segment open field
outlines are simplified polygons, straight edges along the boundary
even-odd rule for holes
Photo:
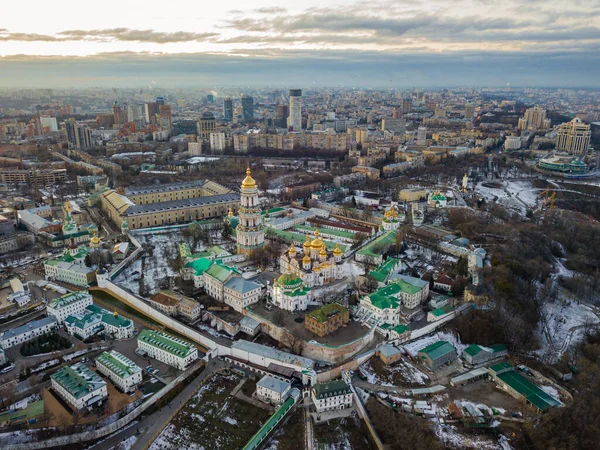
[[[206,383],[175,416],[170,423],[150,446],[151,450],[213,449],[226,450],[234,450],[242,448],[259,429],[262,424],[268,419],[270,413],[230,396],[231,392],[241,379],[238,375],[217,374],[210,378]]]

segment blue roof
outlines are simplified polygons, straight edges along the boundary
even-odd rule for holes
[[[278,393],[283,394],[286,390],[290,388],[290,383],[285,382],[277,378],[273,377],[269,375],[265,375],[257,384],[257,385]]]
[[[235,350],[256,354],[265,358],[273,359],[283,363],[293,364],[300,367],[313,368],[314,364],[313,360],[282,351],[260,344],[244,340],[240,340],[233,343],[231,347]]]
[[[243,294],[251,291],[257,289],[262,288],[262,286],[254,282],[245,279],[241,277],[234,277],[227,281],[224,286],[235,291]]]
[[[12,337],[20,335],[33,329],[36,329],[52,323],[56,324],[58,322],[54,316],[49,316],[42,319],[29,322],[25,324],[7,331],[1,336],[2,341]]]

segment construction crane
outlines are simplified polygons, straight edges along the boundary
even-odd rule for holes
[[[551,191],[549,188],[545,190],[538,194],[538,198],[545,195],[544,206],[548,207],[548,203],[550,204],[549,208],[549,212],[553,211],[556,194],[556,191]]]

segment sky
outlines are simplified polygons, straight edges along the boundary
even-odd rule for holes
[[[69,0],[28,0],[26,7],[4,8],[0,17],[0,87],[43,87],[142,86],[156,84],[166,87],[254,86],[263,85],[410,87],[475,86],[504,86],[600,87],[600,0],[501,0],[330,0],[276,1],[230,0],[226,2],[187,0],[107,0],[92,3]]]

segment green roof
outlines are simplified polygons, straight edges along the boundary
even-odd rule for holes
[[[317,383],[314,387],[314,389],[317,399],[334,396],[347,394],[351,392],[349,387],[342,379],[338,379],[323,383]]]
[[[498,378],[522,395],[531,403],[539,409],[544,411],[552,407],[559,406],[560,402],[545,392],[526,378],[519,374],[513,370],[498,375]]]
[[[376,239],[358,251],[357,253],[363,255],[373,257],[378,257],[382,255],[382,251],[375,253],[373,249],[380,246],[386,251],[389,247],[395,243],[396,235],[396,231],[388,231],[380,236]]]
[[[302,283],[302,279],[296,275],[294,274],[282,274],[281,276],[277,278],[277,283],[283,286],[294,286]]]
[[[105,366],[119,377],[122,378],[126,378],[141,371],[141,368],[132,361],[120,353],[113,350],[110,352],[104,352],[95,359],[98,364],[98,362]]]
[[[439,308],[437,309],[432,311],[432,314],[437,317],[443,316],[444,315],[448,313],[449,312],[445,309],[443,308]]]
[[[258,431],[243,448],[243,450],[256,450],[263,441],[273,429],[292,407],[295,402],[294,398],[290,396],[275,412]]]
[[[278,208],[274,208],[262,211],[261,214],[264,215],[268,212],[269,214],[273,214],[284,211],[285,209],[286,208],[279,207]]]
[[[82,363],[79,363],[72,366],[65,366],[50,377],[71,394],[74,398],[78,399],[97,389],[106,384],[99,376]]]
[[[402,334],[408,331],[410,331],[410,328],[405,325],[401,324],[399,324],[393,328],[393,332],[394,331],[399,334]]]
[[[464,351],[464,352],[471,356],[475,356],[476,355],[482,351],[482,349],[479,345],[475,344],[470,344]]]
[[[488,347],[495,353],[498,352],[503,352],[508,350],[507,346],[503,344],[496,344]]]
[[[200,276],[209,268],[210,268],[213,263],[212,261],[206,258],[200,258],[189,262],[185,264],[185,268],[186,267],[192,268],[195,272],[195,276]]]
[[[423,353],[427,355],[430,359],[434,360],[444,356],[449,353],[455,352],[455,348],[449,342],[445,341],[438,341],[418,351],[419,354]]]
[[[14,411],[10,411],[2,414],[0,414],[0,423],[7,422],[14,422],[19,420],[28,419],[38,416],[44,413],[44,400],[37,401],[28,403],[27,407],[23,409]]]
[[[399,279],[394,281],[394,284],[397,284],[404,293],[411,294],[411,295],[415,294],[419,292],[423,289],[423,287],[413,284],[403,279]]]
[[[236,272],[231,268],[221,263],[215,262],[209,268],[205,273],[218,280],[222,282],[226,281],[229,276]]]
[[[491,371],[496,372],[496,373],[507,369],[512,369],[512,365],[510,363],[506,362],[501,362],[490,366]]]
[[[126,328],[130,327],[132,323],[131,320],[124,317],[120,315],[111,314],[109,313],[105,313],[102,318],[103,322],[116,327],[122,327]]]
[[[186,243],[180,243],[179,246],[179,252],[181,257],[185,259],[191,257],[191,251],[190,246]]]
[[[393,297],[384,296],[378,293],[374,293],[369,296],[371,302],[373,306],[377,307],[379,309],[398,308],[399,304],[398,300]]]
[[[159,348],[179,357],[187,357],[194,347],[193,345],[187,342],[170,335],[162,332],[145,329],[140,332],[138,336],[138,340],[146,343],[152,346]]]
[[[327,304],[316,310],[312,312],[307,314],[309,316],[313,318],[322,323],[327,321],[331,317],[338,314],[342,314],[348,311],[345,307],[336,303],[330,303],[332,304]]]
[[[267,226],[266,234],[270,233],[289,242],[293,242],[301,246],[305,242],[306,238],[305,234],[298,233],[275,229]],[[337,243],[325,240],[324,242],[327,250],[331,250],[335,249]],[[339,248],[344,252],[347,250],[348,246],[343,244],[339,244]]]
[[[356,233],[326,228],[321,228],[320,230],[321,234],[325,234],[327,235],[339,237],[347,239],[354,240]],[[314,227],[306,225],[295,225],[295,229],[308,232],[312,234],[317,230],[317,227]]]
[[[370,276],[377,281],[384,283],[392,270],[401,261],[397,258],[389,258],[374,270],[368,273]]]
[[[62,296],[55,299],[48,303],[48,307],[53,309],[57,309],[65,307],[71,304],[79,301],[85,298],[91,298],[90,294],[86,292],[74,292]]]

